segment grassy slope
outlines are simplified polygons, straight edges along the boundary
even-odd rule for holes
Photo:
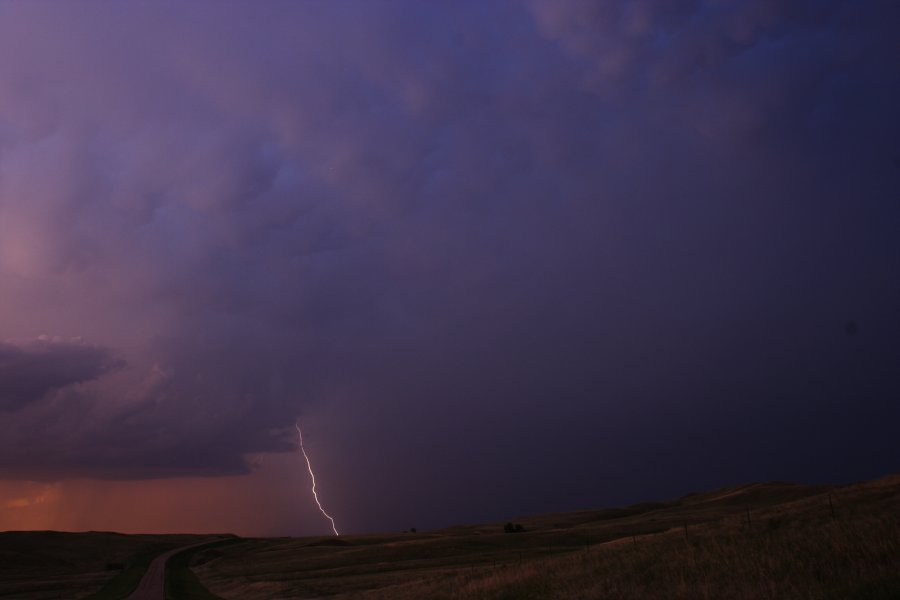
[[[117,575],[105,583],[101,589],[85,597],[84,600],[119,600],[127,597],[136,589],[147,569],[155,557],[180,545],[171,543],[159,542],[145,547],[133,555],[131,559]]]
[[[94,600],[121,598],[133,589],[152,557],[163,551],[190,543],[202,536],[176,535],[127,535],[103,532],[69,533],[47,531],[43,532],[0,532],[0,597],[8,597],[20,600],[37,600],[65,598],[90,598]]]
[[[676,500],[597,511],[588,511],[513,519],[528,529],[527,533],[502,534],[502,523],[449,529],[430,533],[343,537],[339,546],[330,538],[248,540],[197,555],[204,563],[193,568],[203,583],[220,597],[251,600],[330,596],[370,599],[445,598],[525,599],[532,598],[682,598],[686,599],[813,598],[900,599],[900,475],[872,482],[834,488],[773,483],[748,485],[692,495]]]
[[[166,570],[166,598],[170,600],[221,600],[218,596],[214,595],[201,584],[191,569],[190,566],[195,554],[202,551],[238,542],[240,538],[231,538],[224,540],[217,541],[198,548],[193,548],[177,553],[168,560]]]

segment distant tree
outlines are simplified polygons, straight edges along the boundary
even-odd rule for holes
[[[504,532],[509,533],[517,533],[525,531],[524,527],[520,524],[515,524],[511,522],[507,522],[504,526]]]
[[[415,533],[417,532],[417,528],[413,527],[409,529],[411,533]]]

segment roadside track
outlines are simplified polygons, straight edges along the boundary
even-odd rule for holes
[[[198,547],[221,541],[222,540],[216,539],[193,544],[177,548],[166,552],[158,556],[152,561],[135,591],[125,599],[127,600],[165,600],[166,568],[167,561],[174,555],[189,549]]]

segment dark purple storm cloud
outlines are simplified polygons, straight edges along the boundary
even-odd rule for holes
[[[85,345],[79,340],[53,340],[42,338],[22,346],[9,343],[0,343],[0,411],[11,411],[42,398],[49,392],[75,384],[93,380],[113,370],[118,364],[106,349]]]
[[[0,469],[11,477],[143,477],[244,473],[250,454],[292,451],[295,416],[314,415],[348,505],[334,509],[374,524],[430,506],[420,522],[593,505],[748,479],[858,479],[898,468],[890,425],[898,420],[900,172],[898,12],[893,2],[536,0],[531,2],[77,3],[6,3],[0,6],[0,340],[33,340],[42,334],[87,340],[36,354],[10,342],[0,346]],[[480,493],[460,499],[462,486]],[[365,495],[367,508],[349,505]]]

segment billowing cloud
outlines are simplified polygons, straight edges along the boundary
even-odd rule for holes
[[[96,379],[119,365],[108,349],[87,345],[80,340],[63,340],[44,337],[30,343],[20,344],[0,342],[0,411],[11,411],[41,399],[50,392],[72,385]]]
[[[630,472],[674,473],[673,462],[697,455],[721,457],[709,477],[769,477],[816,471],[815,455],[856,456],[847,463],[875,465],[876,442],[830,443],[849,423],[861,430],[892,421],[897,383],[886,365],[896,358],[898,184],[896,99],[900,98],[892,2],[533,1],[520,3],[314,3],[70,4],[6,3],[0,13],[0,339],[83,336],[84,345],[1,346],[5,411],[0,423],[0,470],[5,476],[137,478],[244,473],[255,454],[294,450],[293,421],[300,414],[319,424],[350,497],[392,481],[416,498],[404,480],[430,481],[429,490],[469,477],[490,493],[540,500],[501,464],[520,464],[565,489],[591,466],[627,486]],[[585,483],[572,502],[600,495],[601,483]],[[398,510],[375,497],[367,511]],[[452,447],[460,462],[436,470]],[[631,457],[597,467],[599,455]],[[758,444],[755,461],[743,461],[750,443]],[[553,454],[528,450],[538,438]],[[859,323],[855,337],[844,334],[849,319]],[[811,455],[788,451],[800,439]]]

